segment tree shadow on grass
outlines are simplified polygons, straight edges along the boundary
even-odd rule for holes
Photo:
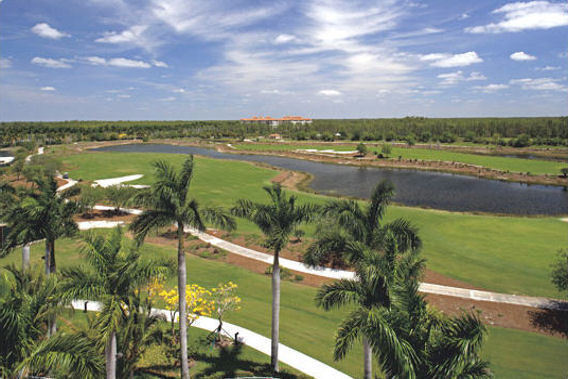
[[[243,344],[240,343],[236,345],[232,344],[231,345],[218,347],[218,356],[201,352],[193,354],[192,357],[198,361],[205,362],[210,365],[204,370],[198,374],[198,377],[208,377],[231,378],[235,378],[244,374],[249,375],[270,377],[273,376],[283,379],[295,379],[301,377],[282,371],[274,375],[269,364],[260,364],[259,362],[239,358],[242,352]]]
[[[528,312],[533,326],[539,329],[547,332],[551,334],[557,334],[565,338],[568,338],[568,309],[557,309],[553,310],[549,309],[540,309],[538,310]]]

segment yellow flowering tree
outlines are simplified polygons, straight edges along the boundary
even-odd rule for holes
[[[213,312],[215,308],[215,303],[211,298],[212,292],[196,284],[188,284],[186,287],[187,321],[189,327],[201,316],[210,316]],[[170,313],[170,317],[172,328],[172,332],[175,336],[175,323],[176,317],[179,312],[179,296],[177,286],[169,290],[165,288],[162,282],[154,281],[148,288],[149,295],[152,297],[157,297],[163,300],[166,308]]]
[[[216,331],[220,332],[222,328],[224,314],[227,312],[240,310],[241,298],[236,295],[237,284],[236,284],[231,281],[223,284],[219,284],[217,288],[211,289],[211,297],[214,307],[214,312],[219,322],[219,325]]]

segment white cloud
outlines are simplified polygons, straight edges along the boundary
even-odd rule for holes
[[[162,61],[154,60],[151,61],[154,66],[162,68],[167,68],[169,67],[168,64]]]
[[[168,97],[159,99],[160,101],[169,102],[174,101],[178,98],[174,97]]]
[[[568,87],[560,83],[561,81],[560,79],[548,78],[524,78],[522,79],[514,79],[510,81],[510,84],[515,85],[520,85],[522,89],[526,90],[549,91],[568,91]]]
[[[261,94],[281,94],[281,92],[277,89],[267,90],[265,89],[260,91]]]
[[[492,33],[517,32],[525,30],[546,29],[568,25],[568,4],[564,2],[555,3],[547,1],[532,1],[528,2],[517,2],[509,3],[491,12],[497,15],[502,15],[502,20],[496,23],[492,23],[485,25],[466,28],[465,31],[471,33]]]
[[[339,91],[331,89],[323,89],[325,90],[321,90],[317,93],[320,95],[330,97],[334,97],[342,95],[343,94]]]
[[[116,96],[119,98],[131,98],[131,95],[127,94],[120,94]]]
[[[445,68],[454,67],[468,66],[472,64],[483,62],[483,60],[475,51],[471,51],[465,53],[452,55],[444,53],[436,53],[424,55],[420,57],[420,60],[423,61],[431,62],[430,65],[436,67],[441,67]]]
[[[513,53],[510,55],[510,59],[516,61],[530,61],[538,59],[536,57],[521,51],[518,52]]]
[[[488,93],[495,92],[500,90],[507,89],[509,86],[505,84],[489,84],[485,86],[475,86],[474,88],[482,91],[483,92]]]
[[[144,25],[135,25],[130,28],[119,33],[115,32],[105,32],[102,37],[95,40],[95,42],[102,43],[118,44],[138,42],[140,39],[143,33],[147,30],[148,26]]]
[[[471,16],[467,13],[462,13],[459,18],[461,20],[463,20],[468,18]]]
[[[50,58],[34,57],[31,61],[32,64],[40,65],[41,66],[51,68],[71,68],[72,66],[65,61],[67,60],[61,59],[58,60]]]
[[[274,39],[274,43],[277,44],[283,44],[294,41],[296,38],[295,36],[288,34],[280,34]]]
[[[554,71],[559,70],[562,68],[559,66],[546,66],[542,67],[537,67],[536,70],[539,71]]]
[[[43,86],[45,87],[41,87],[40,90],[43,91],[55,91],[56,89],[54,87],[50,86]]]
[[[58,31],[57,29],[53,28],[47,23],[39,23],[31,28],[32,32],[39,36],[43,38],[55,39],[59,39],[65,37],[69,37],[70,35],[66,33]]]
[[[127,58],[113,58],[107,61],[109,66],[121,67],[132,68],[149,68],[152,66],[148,63],[143,61],[129,59]]]
[[[143,61],[130,59],[121,57],[117,58],[106,59],[102,57],[94,56],[89,57],[85,57],[84,59],[86,63],[93,65],[109,66],[129,68],[149,68],[153,66],[151,64]]]
[[[473,81],[486,80],[487,78],[482,74],[478,72],[471,72],[469,76],[464,76],[462,71],[455,71],[457,72],[446,73],[438,75],[437,78],[442,79],[440,84],[446,86],[453,85],[463,81]]]
[[[171,92],[178,93],[186,93],[186,90],[182,88],[177,88],[179,89],[175,89]]]
[[[107,63],[105,58],[94,56],[92,56],[90,57],[83,58],[87,61],[86,62],[92,65],[106,65]]]
[[[12,67],[12,61],[8,58],[0,58],[0,69],[4,70]]]

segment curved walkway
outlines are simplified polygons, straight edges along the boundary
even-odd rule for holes
[[[304,354],[279,343],[279,361],[315,378],[327,379],[331,378],[336,379],[350,379],[351,377],[327,365]],[[238,340],[248,346],[258,351],[270,356],[271,352],[271,340],[248,329],[227,322],[223,322],[223,334],[233,339],[238,332]],[[218,327],[218,320],[211,318],[202,316],[194,322],[192,326],[203,330],[212,331]],[[85,308],[85,302],[88,311],[100,311],[101,307],[101,303],[93,301],[76,300],[72,302],[73,308],[80,310]],[[170,312],[164,309],[152,309],[154,314],[164,316],[168,321],[172,321]]]
[[[568,310],[568,302],[541,297],[520,296],[477,290],[446,286],[428,283],[421,283],[419,290],[424,293],[448,296],[480,301],[510,304],[538,308],[557,310]],[[232,253],[269,264],[272,264],[273,256],[268,254],[240,246],[205,233],[186,227],[186,231],[196,236],[203,241]],[[280,264],[285,268],[299,272],[334,279],[354,279],[354,273],[349,271],[318,267],[309,267],[300,262],[288,259],[280,258]]]
[[[419,290],[424,293],[454,297],[472,300],[516,305],[544,309],[568,311],[568,302],[542,297],[537,297],[523,296],[447,286],[429,283],[421,283]],[[272,264],[273,256],[269,254],[264,253],[238,245],[192,228],[186,228],[185,231],[214,246],[225,250],[231,253],[268,264]],[[284,258],[280,258],[280,262],[281,266],[291,270],[307,274],[334,279],[354,279],[354,273],[350,271],[333,269],[322,267],[310,267],[300,262]],[[122,209],[126,212],[133,214],[141,214],[142,210],[132,209]],[[95,206],[94,209],[104,210],[113,209],[112,207],[104,206]]]

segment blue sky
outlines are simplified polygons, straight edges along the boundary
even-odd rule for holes
[[[488,0],[394,0],[372,1],[308,0],[288,1],[223,0],[0,0],[0,120],[67,120],[82,119],[133,120],[150,119],[235,119],[255,115],[279,116],[295,114],[317,118],[394,117],[411,115],[434,117],[523,116],[566,115],[568,103],[568,3],[564,1],[539,1],[519,2]]]

